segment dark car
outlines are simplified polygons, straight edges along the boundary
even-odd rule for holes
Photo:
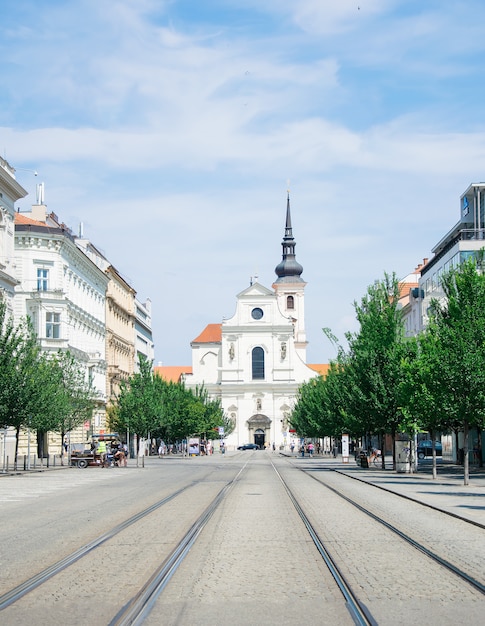
[[[432,446],[433,442],[430,440],[422,440],[424,441],[418,442],[417,453],[419,459],[424,459],[425,457],[432,456]],[[436,440],[435,444],[436,456],[442,456],[442,444]]]
[[[258,445],[253,443],[248,443],[237,447],[238,450],[258,450],[260,449]]]

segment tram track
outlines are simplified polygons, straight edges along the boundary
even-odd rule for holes
[[[405,494],[400,493],[385,487],[382,485],[378,484],[359,478],[359,477],[340,470],[328,470],[364,484],[368,485],[385,492],[404,499],[408,501],[413,502],[427,508],[469,524],[485,530],[485,525],[475,520],[469,519],[431,504]]]
[[[299,515],[318,551],[328,568],[345,600],[346,606],[352,617],[355,623],[361,626],[376,626],[377,623],[366,606],[359,598],[357,594],[353,589],[351,584],[343,574],[330,552],[326,547],[324,542],[312,525],[304,510],[298,501],[294,493],[282,476],[273,463],[272,464],[273,468],[284,487],[288,496],[293,504]]]
[[[306,474],[319,484],[347,502],[352,506],[390,531],[429,558],[433,560],[441,566],[467,583],[485,596],[485,585],[482,581],[477,579],[476,574],[464,571],[464,569],[429,547],[420,539],[413,538],[407,531],[384,519],[381,512],[372,511],[368,505],[364,505],[335,487],[324,482],[311,471],[299,468]],[[481,528],[485,528],[482,524],[462,517],[416,499],[364,480],[358,481],[367,487],[378,489],[398,498],[404,499],[424,509],[429,509],[440,515],[450,517],[462,524]],[[355,477],[349,475],[344,472],[335,472],[331,472],[355,481]]]
[[[52,565],[39,572],[27,580],[0,596],[0,612],[6,608],[61,572],[68,567],[89,554],[98,547],[130,526],[134,524],[182,493],[197,484],[198,481],[180,488],[168,496],[163,498],[109,530]]]
[[[41,592],[43,587],[50,581],[77,565],[85,558],[91,563],[96,560],[98,551],[104,546],[126,531],[131,530],[165,506],[183,495],[207,483],[207,476],[198,480],[194,480],[119,523],[71,553],[0,595],[0,613],[7,611],[12,605],[16,605],[37,590]],[[188,531],[182,531],[183,535],[166,557],[162,559],[162,564],[156,568],[146,581],[141,583],[138,591],[118,612],[115,617],[105,622],[117,626],[141,623],[148,610],[176,570],[206,524],[244,468],[244,465],[233,478],[226,480],[196,520],[189,516]],[[106,578],[100,570],[99,575],[100,580]],[[88,564],[88,569],[93,566]]]
[[[420,580],[390,581],[388,572],[375,562],[372,570],[363,573],[359,555],[379,552],[371,535],[379,535],[370,525],[378,525],[397,538],[396,543],[380,534],[379,541],[386,542],[387,549],[397,554],[406,553],[398,542],[406,543],[408,552],[417,550],[436,567],[444,568],[482,598],[485,593],[483,581],[434,551],[421,541],[354,498],[334,483],[327,485],[313,473],[286,461],[251,452],[242,463],[224,464],[224,473],[204,476],[185,484],[106,531],[55,563],[0,596],[0,610],[6,623],[16,625],[50,597],[59,602],[57,615],[73,604],[73,590],[81,596],[81,605],[85,607],[87,598],[95,598],[96,607],[107,598],[116,582],[103,579],[102,572],[93,571],[88,581],[80,581],[83,562],[107,563],[113,552],[127,554],[139,543],[140,552],[136,563],[126,557],[119,569],[131,571],[120,578],[120,587],[97,617],[98,623],[119,626],[162,623],[170,624],[195,623],[188,598],[204,599],[204,607],[231,603],[234,599],[258,591],[255,580],[263,578],[269,589],[286,602],[284,611],[273,621],[234,621],[234,614],[219,623],[280,623],[289,606],[288,591],[294,576],[305,586],[293,598],[304,603],[305,595],[316,604],[325,593],[325,612],[334,611],[339,623],[351,622],[364,626],[388,623],[385,602],[395,594],[410,594],[409,581],[419,590]],[[282,559],[278,548],[284,536],[291,536],[296,546]],[[460,585],[445,580],[439,587],[439,594],[444,595],[448,589],[457,597]],[[260,537],[266,558],[258,562],[257,546],[252,545],[253,537]],[[327,497],[318,495],[323,486],[328,492],[332,502],[322,508],[321,503]],[[326,470],[319,475],[334,475],[343,482],[351,477]],[[464,602],[476,601],[470,590]],[[381,499],[396,493],[385,489]],[[262,534],[263,524],[271,524],[271,529]],[[143,545],[148,537],[152,538],[153,546]],[[272,610],[279,608],[272,597]],[[419,576],[432,578],[426,571]],[[364,481],[370,490],[374,484]],[[370,520],[363,523],[358,515]],[[173,615],[166,614],[179,607]],[[339,522],[348,519],[346,526]]]
[[[243,467],[234,478],[224,486],[198,519],[194,523],[165,561],[158,567],[139,591],[116,616],[109,624],[109,626],[135,626],[141,624],[149,613],[154,603],[176,571],[201,532],[244,469]]]

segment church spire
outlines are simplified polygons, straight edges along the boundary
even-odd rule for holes
[[[282,243],[282,260],[275,269],[275,271],[278,277],[275,283],[290,282],[288,283],[304,282],[301,276],[304,268],[296,261],[295,252],[295,248],[296,244],[292,232],[290,205],[289,191],[288,193],[285,230],[285,234]]]

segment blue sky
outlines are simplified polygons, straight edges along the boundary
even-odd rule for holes
[[[190,342],[207,325],[234,314],[236,294],[248,287],[251,275],[270,288],[280,259],[289,179],[297,260],[305,267],[308,362],[328,362],[336,353],[320,329],[327,326],[343,341],[345,332],[357,330],[353,305],[385,271],[403,277],[415,268],[459,218],[459,197],[471,182],[485,181],[485,75],[485,4],[479,0],[331,0],[210,0],[103,0],[3,0],[0,24],[0,152],[17,171],[17,179],[30,193],[17,207],[26,211],[34,203],[36,183],[45,182],[45,203],[76,232],[81,221],[86,234],[132,284],[141,300],[152,299],[156,361],[167,365],[190,364]]]

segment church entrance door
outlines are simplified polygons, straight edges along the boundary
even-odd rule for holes
[[[261,429],[257,429],[254,434],[254,443],[259,446],[260,449],[264,449],[265,439],[265,434],[263,430]]]

